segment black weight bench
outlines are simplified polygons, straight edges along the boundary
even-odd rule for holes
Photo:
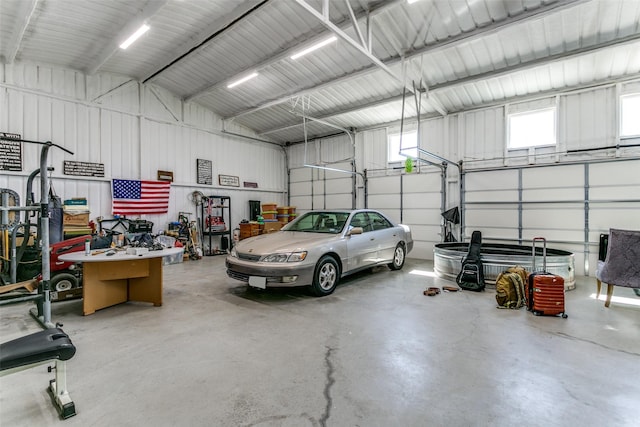
[[[41,331],[0,344],[0,377],[55,361],[55,379],[51,380],[47,390],[61,418],[66,419],[76,414],[75,406],[68,393],[66,382],[66,361],[74,356],[76,349],[66,333],[61,328],[54,328]]]

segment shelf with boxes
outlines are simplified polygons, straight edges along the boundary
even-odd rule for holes
[[[289,222],[293,221],[296,217],[296,208],[292,206],[278,206],[274,203],[266,203],[262,205],[262,210],[258,221],[243,222],[239,224],[239,241],[246,238],[278,231]]]
[[[219,255],[223,255],[228,253],[232,246],[232,233],[227,224],[231,224],[230,213],[231,209],[230,196],[213,196],[204,196],[200,205],[201,212],[200,219],[200,225],[202,232],[203,254],[207,256]]]

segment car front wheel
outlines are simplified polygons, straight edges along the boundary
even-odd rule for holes
[[[314,273],[313,282],[311,286],[311,289],[314,295],[319,296],[326,296],[331,294],[335,289],[339,280],[339,268],[337,263],[333,257],[325,255],[317,263]]]
[[[399,270],[403,267],[405,260],[405,250],[403,244],[399,243],[394,250],[394,254],[393,261],[388,265],[391,270]]]

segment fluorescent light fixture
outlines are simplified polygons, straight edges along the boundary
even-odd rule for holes
[[[334,36],[331,37],[312,46],[289,57],[293,60],[297,59],[309,53],[337,40],[338,39]]]
[[[258,76],[258,73],[255,72],[253,73],[227,85],[227,88],[231,89],[232,88]]]
[[[119,46],[122,50],[126,49],[133,43],[141,36],[149,30],[150,28],[148,25],[144,24],[135,32],[124,42]]]
[[[417,2],[420,0],[407,0],[408,5],[409,4],[412,4]]]

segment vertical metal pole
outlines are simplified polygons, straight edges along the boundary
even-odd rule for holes
[[[589,277],[589,257],[590,253],[589,238],[590,231],[589,226],[589,212],[590,208],[589,203],[590,198],[589,191],[590,187],[589,180],[589,164],[585,162],[584,167],[584,275]]]
[[[365,168],[364,173],[364,207],[365,209],[368,208],[368,182],[367,171]]]
[[[357,176],[356,172],[355,161],[353,160],[351,161],[352,171],[354,172],[352,176],[352,209],[356,209],[356,202],[357,182]]]
[[[522,179],[523,171],[521,167],[518,170],[518,229],[518,241],[519,245],[522,245],[523,235],[523,177]]]
[[[323,176],[322,183],[323,181],[323,209],[327,209],[327,183],[326,170],[322,170]]]
[[[51,311],[50,288],[50,277],[49,232],[49,212],[48,208],[49,200],[49,195],[48,190],[49,186],[47,172],[47,163],[48,151],[52,144],[49,140],[43,147],[41,151],[40,166],[41,192],[41,200],[40,204],[41,216],[40,215],[41,243],[42,275],[42,287],[44,295],[43,306],[43,324],[47,327],[51,325]],[[28,238],[27,234],[24,238]]]
[[[464,242],[465,215],[465,209],[466,211],[465,202],[465,177],[466,173],[462,167],[462,163],[461,161],[459,170],[460,172],[460,232],[460,242]]]
[[[447,191],[446,190],[447,169],[447,165],[444,161],[442,164],[441,173],[441,213],[445,212],[447,199],[446,195]],[[446,232],[445,221],[441,216],[441,234],[443,243],[446,239]]]
[[[311,182],[310,186],[311,194],[311,210],[315,209],[314,208],[314,174],[316,170],[317,169],[311,168]]]
[[[403,189],[403,179],[404,175],[402,174],[400,174],[400,223],[404,222],[403,221],[403,212],[404,208],[403,203],[403,195],[404,197]]]
[[[402,101],[401,112],[400,132],[399,147],[399,155],[402,151],[402,142],[403,138],[404,122],[405,99],[406,97],[406,85],[403,89]]]
[[[7,211],[3,210],[1,214],[1,224],[6,226],[9,222],[9,211]],[[2,197],[1,206],[5,207],[9,207],[9,193],[2,193]],[[16,211],[15,213],[18,217],[20,213]],[[20,203],[15,203],[18,204]]]

